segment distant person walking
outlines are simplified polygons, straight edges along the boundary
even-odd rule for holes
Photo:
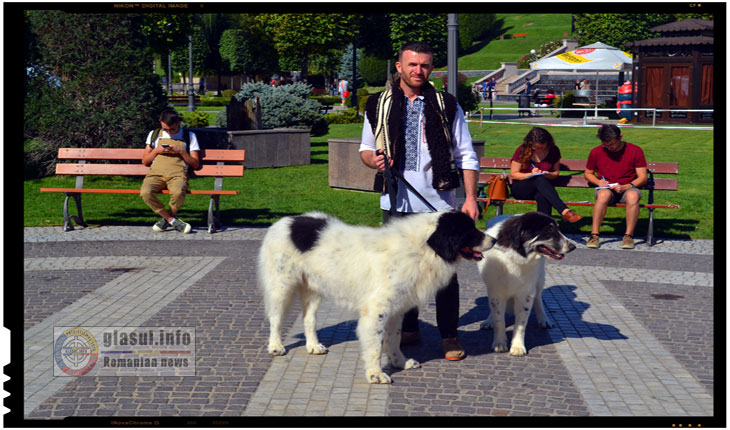
[[[338,88],[339,93],[341,98],[341,105],[345,107],[345,101],[348,96],[349,96],[348,85],[348,81],[344,78],[342,78],[339,83]]]

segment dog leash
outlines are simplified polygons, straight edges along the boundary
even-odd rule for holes
[[[376,155],[383,155],[385,164],[385,172],[386,191],[388,192],[391,204],[389,212],[391,216],[395,216],[396,210],[397,179],[402,180],[405,185],[421,200],[430,208],[432,212],[437,212],[436,208],[429,202],[404,178],[396,173],[396,171],[390,169],[388,162],[388,158],[384,150],[376,150]],[[490,249],[496,243],[497,239],[489,235],[485,234],[490,240],[490,244],[486,249]]]
[[[416,190],[402,175],[398,174],[396,170],[392,170],[389,165],[387,156],[384,150],[376,150],[376,155],[384,155],[385,169],[386,190],[389,195],[391,205],[389,211],[391,215],[395,215],[396,209],[397,181],[399,180],[403,182],[409,190],[413,193],[433,212],[437,212],[437,209]]]

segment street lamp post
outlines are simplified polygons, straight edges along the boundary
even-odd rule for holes
[[[189,68],[188,91],[188,102],[187,111],[192,113],[195,109],[195,103],[193,89],[193,48],[192,33],[189,37]]]
[[[448,50],[447,57],[448,75],[447,79],[448,85],[448,92],[457,98],[458,83],[457,79],[458,67],[458,23],[457,14],[448,14],[447,28],[448,30]]]

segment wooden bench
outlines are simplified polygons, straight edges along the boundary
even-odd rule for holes
[[[322,109],[321,112],[323,115],[329,113],[334,107],[334,102],[323,101],[321,100],[318,102],[322,105]]]
[[[75,188],[41,188],[40,192],[66,193],[63,212],[64,218],[64,231],[73,231],[72,219],[76,224],[87,227],[82,215],[81,195],[88,193],[126,194],[140,194],[140,189],[99,189],[83,188],[84,176],[89,175],[122,176],[145,176],[150,168],[140,163],[145,149],[137,148],[59,148],[58,161],[55,171],[57,175],[76,175]],[[214,233],[221,226],[219,214],[219,199],[221,195],[237,195],[241,192],[237,190],[222,190],[223,177],[242,177],[244,169],[242,163],[245,158],[245,150],[230,150],[208,149],[201,151],[202,164],[199,170],[194,171],[193,177],[215,177],[213,190],[188,189],[188,194],[201,194],[211,196],[208,211],[208,233]],[[68,209],[70,197],[75,200],[78,215],[70,215]],[[225,164],[226,162],[240,163],[242,164]],[[169,190],[163,190],[164,194],[169,194]],[[62,161],[76,161],[69,164]],[[94,160],[98,163],[87,163]]]
[[[168,96],[168,102],[173,105],[184,105],[184,106],[188,105],[189,100],[187,95],[182,95],[184,96]],[[199,94],[194,96],[194,101],[195,105],[200,105],[201,102]]]
[[[523,33],[515,33],[513,34],[513,38],[525,38],[529,35],[528,34],[527,32]]]
[[[659,205],[654,203],[654,190],[678,191],[678,182],[676,178],[654,178],[654,174],[678,174],[678,162],[647,162],[648,177],[647,184],[640,189],[648,191],[648,203],[640,204],[640,208],[645,208],[649,210],[649,224],[646,238],[646,242],[651,247],[654,243],[654,209],[679,209],[680,205],[670,204]],[[583,174],[585,169],[586,160],[568,160],[562,159],[560,166],[561,175],[551,183],[557,187],[595,188],[585,178]],[[502,174],[508,174],[511,163],[511,158],[490,157],[481,157],[480,162],[480,169],[503,169]],[[487,201],[484,186],[491,176],[497,175],[501,173],[494,173],[480,172],[478,181],[480,189],[480,195],[477,200],[483,202]],[[536,204],[535,200],[524,200],[509,199],[502,201],[492,201],[497,207],[497,216],[502,215],[503,203],[526,204]],[[569,206],[592,206],[596,204],[580,200],[580,202],[564,202]],[[611,206],[620,207],[627,206],[619,203]]]

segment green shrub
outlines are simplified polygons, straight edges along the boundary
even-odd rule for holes
[[[577,106],[574,106],[575,100],[575,94],[571,91],[569,91],[564,94],[562,105],[563,108],[572,108]],[[581,111],[562,111],[562,117],[573,118],[583,117],[584,113]],[[556,101],[558,107],[560,107],[560,99],[556,97],[555,101]]]
[[[209,119],[207,114],[201,111],[194,111],[192,112],[185,112],[181,115],[183,116],[182,126],[185,127],[201,128],[209,125]]]
[[[227,111],[228,110],[224,109],[217,113],[214,120],[214,124],[216,127],[227,128]]]
[[[231,89],[227,89],[222,91],[222,97],[226,98],[230,100],[237,92],[235,90]]]
[[[329,127],[320,112],[321,108],[320,103],[309,98],[312,86],[302,83],[298,83],[273,87],[260,82],[246,84],[234,97],[238,100],[242,101],[259,97],[261,106],[261,116],[263,125],[269,127],[310,129],[311,134],[317,136],[326,134]]]
[[[517,65],[519,69],[530,69],[530,61],[536,61],[536,60],[545,56],[556,49],[563,45],[561,41],[551,41],[545,43],[536,49],[536,53],[533,58],[529,53],[521,57]]]
[[[200,106],[227,106],[230,102],[230,98],[223,97],[209,96],[202,96]]]
[[[324,117],[325,121],[329,124],[342,124],[361,123],[364,121],[364,117],[361,113],[357,118],[355,117],[356,111],[354,108],[350,108],[337,113],[333,113],[325,114]]]
[[[342,99],[338,96],[309,96],[309,99],[315,100],[321,103],[340,103]]]

